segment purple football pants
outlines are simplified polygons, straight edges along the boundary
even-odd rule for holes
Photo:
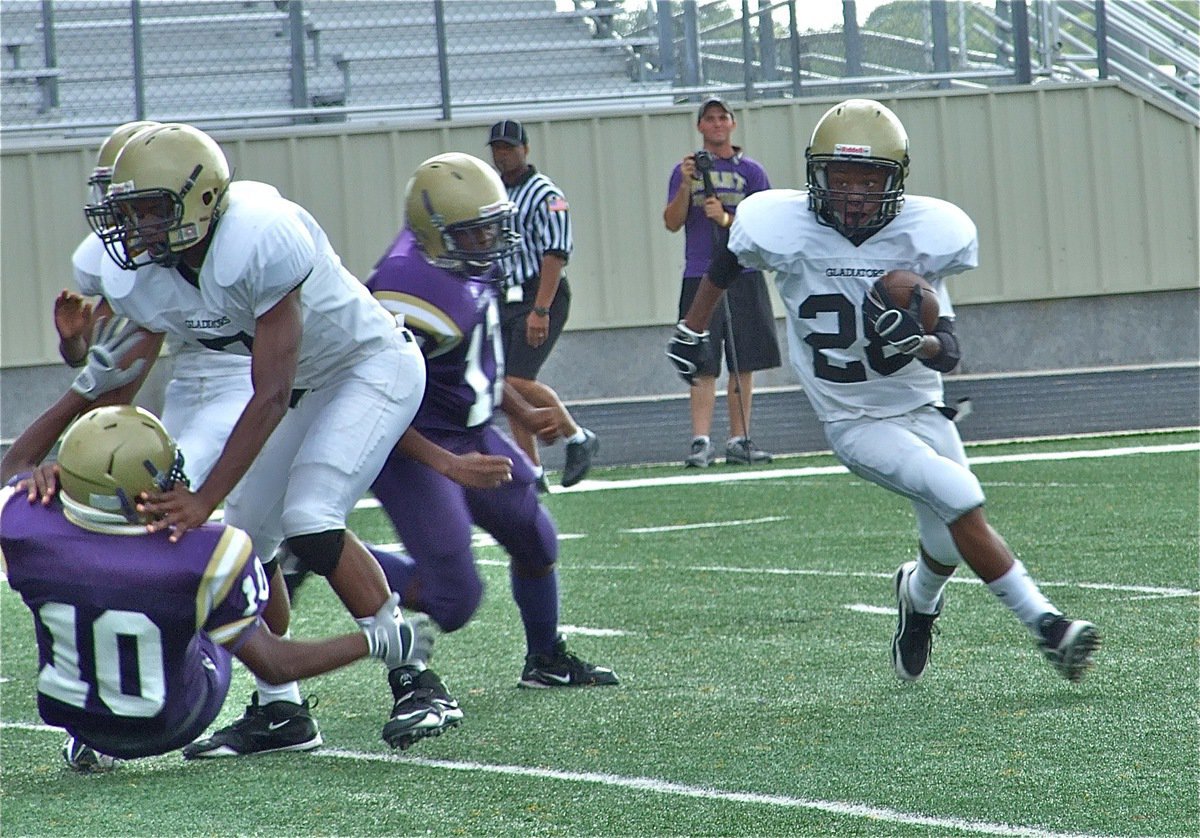
[[[422,431],[433,441],[455,453],[477,452],[507,456],[513,461],[513,481],[502,487],[485,490],[466,489],[418,462],[393,452],[372,487],[416,567],[411,582],[403,592],[406,606],[427,613],[443,631],[451,632],[465,625],[479,605],[483,590],[471,547],[472,523],[477,524],[497,541],[510,555],[514,587],[526,577],[546,577],[557,559],[557,531],[552,519],[538,500],[532,469],[525,455],[502,433],[490,425],[480,430],[455,434]],[[532,606],[515,596],[527,626],[531,617],[557,624],[556,579],[553,595]],[[554,612],[536,615],[524,613],[531,608]]]

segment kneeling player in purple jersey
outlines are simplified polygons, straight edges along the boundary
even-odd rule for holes
[[[57,465],[34,467],[79,407],[77,394],[71,391],[15,442],[0,468],[5,481],[24,471],[29,475],[0,492],[1,556],[9,582],[33,613],[39,650],[38,707],[42,719],[69,732],[63,753],[70,767],[83,772],[111,767],[114,760],[163,754],[189,744],[216,718],[227,694],[234,655],[261,679],[276,684],[324,673],[370,655],[396,668],[429,651],[430,629],[402,621],[394,593],[374,615],[357,620],[362,631],[315,641],[293,641],[274,636],[261,619],[269,596],[267,577],[246,533],[229,525],[203,524],[181,543],[173,543],[166,532],[149,533],[136,507],[139,496],[185,480],[177,447],[154,415],[129,405],[96,407],[73,424],[63,439]],[[297,749],[315,747],[311,742],[298,742]]]
[[[386,309],[402,317],[421,345],[427,364],[426,392],[415,419],[372,486],[415,564],[410,580],[388,579],[394,590],[403,590],[406,606],[427,612],[445,632],[460,628],[471,618],[483,594],[470,545],[473,522],[488,532],[509,552],[512,590],[524,624],[528,652],[519,685],[536,688],[619,683],[611,668],[593,665],[568,652],[558,629],[557,532],[552,519],[538,501],[535,476],[528,458],[491,422],[495,406],[545,440],[554,438],[556,422],[551,410],[534,408],[505,385],[494,264],[514,244],[509,225],[513,209],[500,178],[484,162],[464,153],[447,153],[421,163],[406,188],[406,225],[377,265],[366,285]],[[475,488],[455,482],[465,458],[499,454],[512,460],[512,481],[496,488]]]

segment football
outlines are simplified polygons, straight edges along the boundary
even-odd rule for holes
[[[903,270],[895,270],[884,275],[881,280],[886,290],[896,307],[906,309],[909,304],[913,287],[920,287],[922,293],[920,317],[922,326],[927,333],[932,332],[937,323],[939,307],[936,291],[924,277],[914,272]]]

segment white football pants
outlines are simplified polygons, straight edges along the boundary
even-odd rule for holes
[[[825,423],[824,430],[834,454],[855,474],[910,499],[916,514],[921,544],[933,559],[945,565],[955,566],[963,562],[946,526],[984,503],[985,497],[979,482],[968,466],[964,449],[955,425],[934,407],[924,406],[899,416],[884,419],[866,418]]]
[[[283,418],[225,506],[225,521],[247,531],[259,556],[272,556],[283,538],[345,528],[348,513],[369,488],[394,447],[414,417],[424,395],[426,373],[423,356],[411,333],[399,327],[389,348],[364,359],[345,372],[338,381],[310,390]]]
[[[253,392],[249,357],[208,350],[181,348],[174,353],[172,377],[165,390],[161,422],[184,455],[184,471],[194,489],[202,485],[222,451],[229,436]]]

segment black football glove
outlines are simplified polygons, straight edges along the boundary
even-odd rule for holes
[[[683,321],[678,321],[665,353],[681,378],[690,385],[694,385],[694,379],[706,355],[709,336],[708,330],[698,333],[689,328]]]
[[[868,317],[873,323],[877,334],[897,351],[907,355],[914,355],[920,348],[925,332],[920,321],[922,290],[918,287],[913,288],[908,306],[905,310],[896,307],[881,280],[877,280],[867,295],[864,305]]]

